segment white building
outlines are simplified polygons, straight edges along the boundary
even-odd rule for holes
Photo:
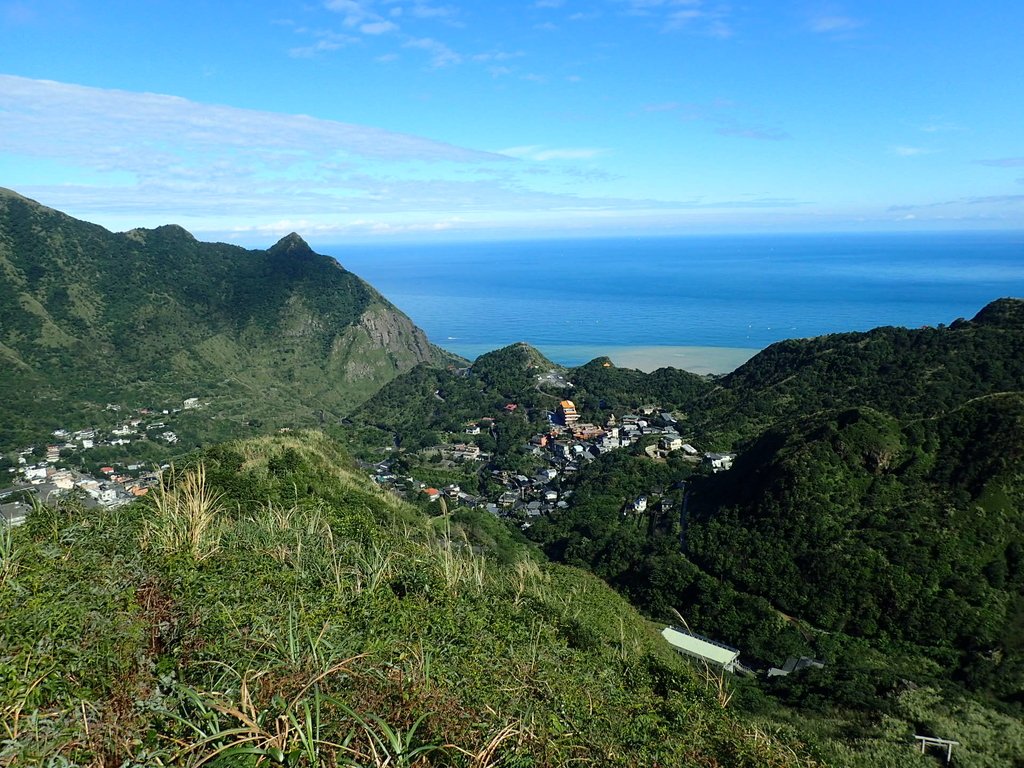
[[[684,654],[721,667],[726,671],[733,672],[739,656],[739,650],[675,627],[666,627],[661,634],[672,647]]]

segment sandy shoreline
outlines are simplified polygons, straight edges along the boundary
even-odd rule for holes
[[[602,356],[608,356],[616,366],[650,372],[663,367],[673,367],[700,374],[719,374],[731,372],[760,351],[756,348],[744,348],[693,346],[542,345],[536,345],[539,351],[554,362],[570,367],[578,366]],[[471,360],[492,349],[480,345],[461,345],[442,342],[442,346]]]
[[[647,372],[668,366],[700,374],[718,374],[731,372],[758,353],[760,349],[687,346],[619,347],[605,353],[619,367],[634,368]]]

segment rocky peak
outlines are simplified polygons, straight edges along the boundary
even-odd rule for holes
[[[274,256],[285,256],[291,258],[308,256],[314,253],[308,244],[297,233],[292,232],[279,240],[275,245],[270,248],[268,252]]]

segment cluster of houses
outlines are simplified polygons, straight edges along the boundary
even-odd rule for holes
[[[156,472],[144,470],[142,465],[130,465],[124,469],[131,471],[143,470],[136,475],[120,473],[112,467],[102,467],[100,479],[72,469],[56,467],[43,462],[38,464],[21,466],[20,481],[0,493],[0,514],[8,524],[15,525],[22,523],[32,507],[33,499],[43,503],[52,503],[69,494],[76,493],[86,506],[117,507],[149,493],[149,489],[158,485],[159,477]]]
[[[528,528],[532,519],[567,506],[572,492],[563,481],[578,472],[581,467],[605,453],[630,446],[649,436],[658,438],[646,449],[651,458],[663,458],[670,453],[679,452],[695,464],[703,462],[714,472],[730,469],[733,454],[702,454],[679,433],[677,419],[671,414],[651,405],[617,419],[613,414],[602,426],[583,422],[574,402],[566,399],[559,402],[557,409],[548,413],[548,423],[544,429],[531,437],[523,449],[535,457],[542,469],[530,475],[500,470],[491,470],[492,487],[501,490],[487,498],[473,496],[454,485],[443,488],[436,488],[409,478],[396,478],[390,471],[391,462],[384,462],[373,468],[374,478],[381,485],[423,495],[432,502],[444,497],[453,503],[485,509],[498,517],[514,517]],[[455,463],[487,461],[490,457],[471,441],[472,437],[490,429],[495,420],[488,417],[471,422],[464,427],[465,442],[448,442],[437,448],[441,457]],[[646,495],[625,502],[624,512],[644,513],[649,502]],[[518,406],[510,402],[503,408],[511,414]]]
[[[179,436],[161,419],[203,406],[197,397],[184,399],[181,407],[161,409],[141,408],[106,431],[91,427],[77,430],[57,429],[52,432],[52,440],[42,449],[42,457],[36,446],[30,446],[18,451],[17,465],[9,468],[14,485],[0,493],[0,511],[10,524],[20,523],[31,508],[30,497],[45,503],[68,493],[78,492],[87,505],[114,506],[126,503],[145,494],[159,482],[157,473],[143,464],[131,464],[100,468],[98,477],[63,466],[62,457],[100,447],[115,447],[126,446],[143,437],[162,441],[169,445],[178,444]],[[122,405],[108,404],[106,410],[118,413],[124,409]]]
[[[156,409],[140,408],[135,415],[123,421],[103,435],[97,428],[89,428],[73,431],[61,428],[52,432],[54,441],[45,447],[45,461],[54,464],[60,457],[62,451],[78,452],[104,446],[118,447],[128,445],[141,435],[154,438],[172,445],[179,441],[179,437],[173,430],[167,429],[167,425],[159,416],[172,416],[184,410],[192,410],[203,407],[198,398],[193,397],[184,400],[181,408]],[[18,452],[23,459],[35,453],[34,445]],[[117,412],[122,411],[122,406],[115,404],[107,404],[107,410]]]

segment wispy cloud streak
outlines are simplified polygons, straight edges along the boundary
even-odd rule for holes
[[[0,149],[34,155],[67,159],[86,166],[162,172],[173,162],[186,162],[214,151],[223,155],[237,152],[248,163],[293,164],[302,160],[326,161],[352,156],[382,160],[473,162],[501,160],[501,156],[368,126],[319,119],[301,115],[287,115],[197,103],[174,96],[120,91],[0,75]]]
[[[976,164],[994,167],[1024,167],[1024,157],[1005,157],[1007,158],[984,159],[975,161]]]
[[[109,90],[0,75],[0,156],[46,158],[79,179],[73,183],[63,180],[19,190],[79,215],[130,217],[131,226],[185,219],[217,221],[219,229],[200,231],[254,231],[283,219],[309,221],[314,231],[343,230],[354,220],[392,221],[399,216],[420,227],[424,216],[434,222],[470,217],[586,212],[619,215],[624,212],[699,210],[738,207],[776,207],[798,204],[784,199],[704,201],[627,198],[577,191],[580,180],[604,185],[612,177],[588,165],[608,152],[605,148],[532,145],[487,152],[375,128],[320,119],[201,104],[173,96]]]
[[[513,147],[499,150],[499,154],[541,162],[553,160],[570,160],[591,159],[607,153],[608,149],[583,147],[575,148],[549,148],[539,145]]]

